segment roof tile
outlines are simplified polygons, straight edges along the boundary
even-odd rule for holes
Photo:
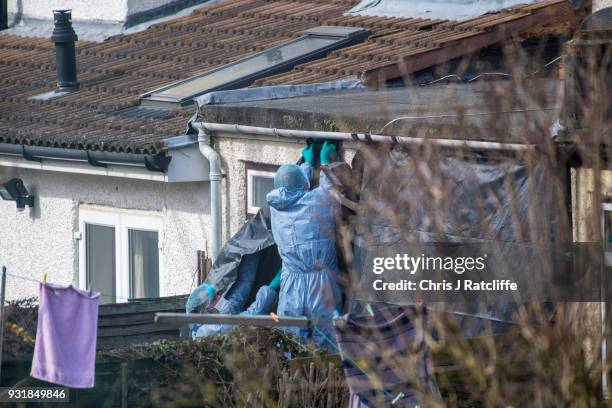
[[[134,118],[121,110],[138,104],[138,97],[145,92],[294,38],[307,29],[325,24],[368,28],[372,33],[367,41],[332,52],[325,58],[295,67],[292,71],[271,76],[256,83],[265,85],[306,83],[330,81],[376,69],[386,70],[403,59],[418,55],[520,22],[527,16],[564,7],[567,0],[547,0],[511,8],[499,13],[483,16],[464,22],[410,18],[395,18],[372,16],[348,16],[342,14],[357,4],[359,0],[226,0],[197,9],[190,15],[159,23],[142,32],[112,37],[101,43],[81,41],[77,42],[77,60],[81,90],[72,94],[46,101],[31,101],[29,97],[54,89],[56,81],[53,43],[47,38],[26,38],[0,34],[0,143],[20,143],[50,146],[144,153],[157,153],[164,138],[182,133],[194,107],[176,109],[167,115]]]

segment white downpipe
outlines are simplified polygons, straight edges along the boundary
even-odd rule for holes
[[[209,161],[209,167],[211,219],[211,236],[210,255],[213,262],[215,261],[219,253],[221,245],[221,230],[222,226],[221,217],[221,191],[220,187],[221,177],[221,172],[220,155],[210,145],[210,137],[202,123],[197,122],[193,125],[198,129],[198,143],[200,152]]]
[[[302,139],[318,139],[333,140],[387,142],[393,139],[399,143],[405,144],[424,145],[430,143],[438,146],[460,148],[469,148],[481,150],[506,150],[517,151],[532,150],[536,146],[528,144],[491,142],[471,140],[425,138],[398,136],[395,137],[386,135],[363,134],[340,132],[311,131],[268,128],[233,124],[211,123],[201,122],[197,124],[207,131],[221,131],[257,135],[271,136],[283,138]]]

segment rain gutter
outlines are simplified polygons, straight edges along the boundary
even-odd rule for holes
[[[511,143],[494,142],[471,140],[426,138],[359,133],[296,130],[288,129],[280,129],[232,124],[212,123],[200,122],[199,126],[206,131],[210,132],[219,131],[254,135],[271,136],[280,138],[299,139],[318,139],[344,141],[379,142],[396,142],[401,144],[416,145],[425,145],[430,144],[442,147],[459,148],[466,148],[478,150],[494,150],[517,151],[533,150],[536,146],[531,144]]]
[[[106,167],[109,165],[118,165],[125,166],[140,167],[152,172],[166,172],[171,159],[163,153],[154,155],[98,151],[38,146],[33,146],[18,144],[0,143],[0,156],[13,156],[20,157],[28,161],[37,162],[41,162],[44,160],[56,160],[86,163],[95,167]]]

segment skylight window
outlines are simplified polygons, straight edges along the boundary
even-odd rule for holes
[[[258,79],[290,70],[296,65],[323,57],[330,51],[363,41],[368,36],[368,31],[362,28],[348,27],[322,26],[306,31],[303,36],[288,42],[209,71],[204,72],[183,80],[147,93],[141,96],[141,105],[187,105],[193,103],[193,98],[212,91],[235,89],[247,86]]]

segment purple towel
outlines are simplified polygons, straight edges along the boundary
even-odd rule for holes
[[[98,308],[99,293],[77,289],[71,285],[65,286],[41,283],[38,316],[37,333],[31,372],[32,377],[53,383],[75,388],[90,388],[94,387]]]

